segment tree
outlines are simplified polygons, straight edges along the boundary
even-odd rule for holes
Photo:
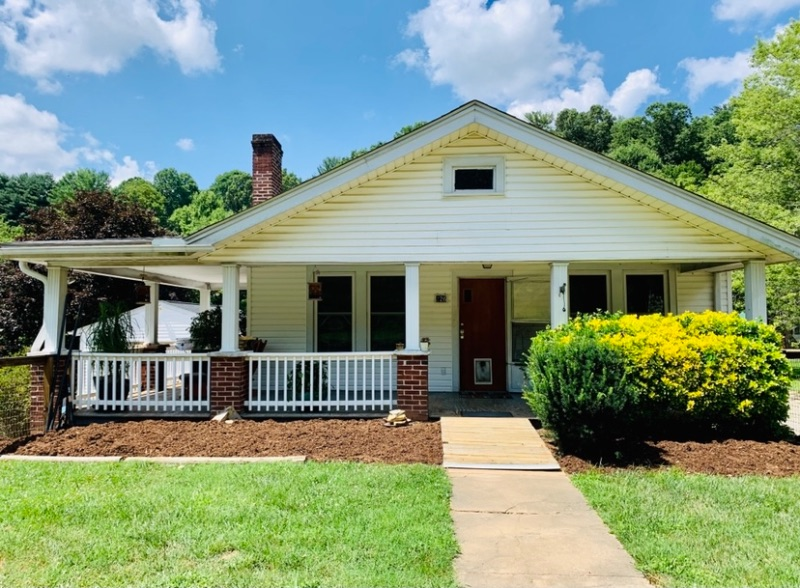
[[[58,180],[52,190],[50,199],[52,203],[58,203],[73,198],[78,192],[95,193],[99,193],[108,192],[110,185],[110,178],[108,173],[84,168],[68,172]]]
[[[605,153],[608,149],[611,142],[611,132],[615,119],[609,110],[599,105],[593,105],[587,112],[580,112],[574,109],[565,109],[558,114],[555,119],[555,132],[560,136],[576,144],[598,153]]]
[[[249,173],[237,170],[233,170],[224,173],[217,176],[209,189],[221,198],[225,208],[231,212],[235,213],[250,207],[252,203],[252,179]]]
[[[72,198],[34,212],[22,223],[23,233],[22,240],[57,240],[154,237],[164,233],[149,210],[134,202],[116,197],[108,192],[78,192]],[[43,289],[40,282],[21,273],[14,262],[4,262],[0,267],[0,354],[5,355],[16,353],[33,341],[41,323],[43,299]],[[100,302],[104,299],[126,301],[132,308],[134,301],[133,289],[130,281],[101,277],[79,272],[70,272],[69,286],[72,297],[67,309],[68,321],[75,322],[78,306],[82,303],[83,324],[92,322],[98,315]]]
[[[741,93],[731,99],[729,113],[718,113],[719,128],[725,129],[725,115],[729,114],[729,123],[735,131],[736,142],[723,141],[709,150],[715,161],[714,172],[702,189],[709,197],[789,232],[800,235],[800,110],[800,22],[794,20],[772,40],[758,42],[752,53],[753,74],[745,80]],[[800,324],[800,306],[797,301],[800,290],[800,271],[795,264],[785,264],[767,269],[768,313],[771,322],[784,333]]]
[[[193,195],[197,193],[199,189],[194,179],[188,173],[180,172],[173,168],[165,168],[156,173],[153,180],[153,186],[165,197],[165,203],[164,216],[162,221],[166,222],[175,210],[190,203]]]
[[[221,197],[211,190],[205,190],[196,193],[189,204],[174,211],[169,220],[169,226],[183,235],[189,235],[207,226],[220,221],[233,214],[225,205]]]
[[[541,111],[532,111],[525,114],[524,117],[530,124],[537,128],[548,131],[554,131],[554,125],[555,117],[553,113]]]
[[[426,125],[428,121],[418,121],[412,124],[403,126],[399,131],[395,132],[394,139],[397,139],[418,129]]]
[[[120,197],[127,198],[133,202],[137,202],[146,208],[152,211],[157,218],[162,219],[165,213],[165,196],[159,191],[149,182],[143,178],[139,177],[135,177],[124,181],[113,190],[114,194]]]
[[[284,168],[282,170],[282,187],[284,191],[290,190],[298,185],[302,183],[302,179],[298,176],[292,172],[290,172]]]
[[[9,224],[15,225],[31,211],[47,205],[52,191],[55,185],[55,181],[51,174],[26,174],[14,176],[0,174],[0,208]]]

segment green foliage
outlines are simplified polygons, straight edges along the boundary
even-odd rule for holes
[[[210,309],[202,312],[192,319],[189,330],[193,351],[200,352],[218,351],[221,347],[222,329],[222,311],[221,307],[214,307]]]
[[[169,226],[182,235],[189,235],[205,227],[225,219],[233,214],[225,205],[221,197],[211,190],[203,190],[195,194],[188,205],[179,208],[173,212],[168,221]]]
[[[553,113],[541,111],[532,111],[524,114],[524,117],[527,122],[533,126],[542,130],[553,131],[554,127],[555,116]]]
[[[282,187],[283,191],[287,191],[292,189],[302,183],[302,179],[294,173],[287,170],[288,169],[282,168]]]
[[[608,109],[599,105],[592,105],[587,112],[580,112],[575,109],[564,109],[555,117],[555,132],[560,136],[576,144],[598,153],[605,153],[609,148],[611,141],[611,133],[615,118]]]
[[[0,215],[0,242],[11,242],[22,236],[24,230],[20,227],[11,225]]]
[[[15,225],[32,211],[49,204],[49,199],[55,183],[51,174],[26,174],[14,176],[0,174],[0,208],[5,218],[10,224]]]
[[[523,394],[535,413],[555,434],[561,447],[566,450],[577,450],[590,446],[606,447],[623,431],[635,425],[639,410],[639,390],[630,383],[624,360],[619,351],[601,340],[597,333],[588,328],[572,328],[567,336],[563,330],[545,330],[533,339],[528,358],[527,371],[531,387]]]
[[[179,172],[173,168],[166,168],[157,172],[153,179],[153,185],[164,197],[164,215],[162,219],[162,223],[166,222],[171,216],[175,210],[189,204],[192,198],[199,190],[195,181],[187,172]]]
[[[773,327],[744,319],[735,314],[706,312],[701,314],[687,313],[677,316],[596,315],[579,317],[563,327],[539,334],[532,342],[527,368],[532,388],[526,392],[526,398],[542,419],[570,449],[604,445],[610,441],[605,420],[618,425],[617,435],[635,439],[648,431],[655,433],[666,431],[723,435],[761,435],[777,433],[788,414],[788,366],[781,351],[781,338]]]
[[[57,181],[51,192],[50,201],[55,204],[61,203],[74,198],[77,194],[82,192],[89,193],[103,193],[108,192],[110,185],[110,178],[108,173],[84,168],[68,172]]]
[[[30,424],[29,416],[30,404],[30,367],[26,365],[0,368],[0,438],[14,439],[28,435]]]
[[[127,353],[131,351],[131,341],[133,333],[130,316],[127,312],[131,308],[122,301],[101,301],[99,305],[99,314],[97,320],[92,324],[89,334],[90,349],[95,352],[112,353]]]
[[[114,189],[113,193],[118,196],[129,199],[130,201],[135,202],[152,211],[155,216],[159,219],[164,218],[165,210],[165,196],[153,186],[153,184],[140,177],[135,177],[124,181]]]
[[[235,213],[250,207],[252,203],[252,179],[249,173],[237,170],[232,170],[219,175],[215,179],[209,190],[213,192],[221,198],[224,208]]]

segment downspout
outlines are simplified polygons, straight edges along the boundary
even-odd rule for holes
[[[28,262],[24,261],[20,261],[19,266],[20,270],[26,275],[33,278],[38,280],[44,285],[46,285],[46,276],[36,271],[31,268]]]

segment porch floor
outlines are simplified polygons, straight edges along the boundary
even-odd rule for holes
[[[510,393],[507,398],[485,398],[468,396],[457,392],[430,392],[429,397],[429,418],[435,418],[459,416],[498,416],[529,419],[536,418],[530,408],[519,393]]]

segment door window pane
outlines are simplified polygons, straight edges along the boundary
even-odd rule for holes
[[[395,349],[398,342],[405,342],[405,278],[401,276],[372,276],[370,280],[370,351],[390,351]]]
[[[353,316],[352,307],[353,295],[352,278],[348,276],[320,276],[319,280],[322,284],[322,299],[317,304],[317,349],[321,352],[347,352],[353,350]]]

